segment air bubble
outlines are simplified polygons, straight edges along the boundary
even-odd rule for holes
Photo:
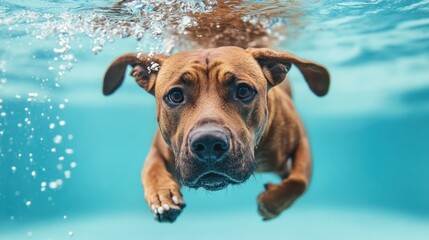
[[[55,144],[60,144],[62,141],[62,136],[60,135],[56,135],[53,140]]]
[[[55,181],[58,186],[61,186],[63,184],[63,180],[62,179],[58,179]]]
[[[161,66],[157,63],[153,62],[152,63],[150,67],[150,70],[157,71],[159,71],[159,66]]]
[[[64,170],[64,175],[66,179],[70,179],[71,177],[71,171],[70,170],[66,170],[65,172]]]
[[[96,54],[103,50],[103,47],[101,46],[96,46],[91,49],[94,54]]]
[[[56,53],[65,53],[70,49],[66,47],[62,47],[64,48],[55,48],[52,50]]]
[[[53,181],[49,183],[49,188],[54,189],[56,189],[58,186],[57,182]]]

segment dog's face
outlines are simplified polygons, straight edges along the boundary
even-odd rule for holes
[[[184,185],[195,188],[203,187],[209,190],[216,190],[224,188],[229,184],[243,183],[255,171],[256,163],[254,156],[254,149],[261,137],[264,129],[267,117],[267,83],[260,67],[253,57],[240,48],[231,48],[227,51],[221,48],[201,51],[185,52],[174,55],[164,61],[156,80],[155,95],[157,103],[157,116],[160,131],[164,139],[174,152],[176,165],[176,172],[178,177]]]
[[[308,78],[321,77],[316,75],[325,74],[324,68],[316,64],[299,59],[289,54],[285,57],[276,56],[277,52],[266,49],[243,49],[235,47],[224,47],[219,48],[179,53],[171,56],[160,56],[149,59],[145,56],[138,59],[129,55],[125,55],[114,62],[106,73],[104,88],[105,94],[110,94],[121,84],[127,63],[133,66],[132,76],[136,77],[137,83],[156,97],[158,123],[161,134],[174,153],[177,177],[184,185],[194,188],[202,187],[208,190],[219,190],[230,184],[238,184],[247,180],[256,169],[254,150],[262,136],[268,118],[267,101],[268,89],[283,81],[292,63],[297,65],[316,94],[324,96],[326,85],[321,87],[319,82],[314,83]]]

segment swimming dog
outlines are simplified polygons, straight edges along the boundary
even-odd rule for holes
[[[329,74],[325,67],[317,63],[303,59],[289,52],[264,48],[236,46],[222,46],[181,52],[172,55],[128,53],[118,57],[109,67],[104,76],[103,91],[104,95],[110,95],[122,84],[128,66],[132,67],[132,74],[138,85],[154,96],[156,100],[156,116],[159,126],[141,172],[146,201],[155,214],[157,220],[163,222],[173,222],[185,206],[180,189],[182,185],[192,188],[203,188],[210,191],[221,190],[228,186],[243,183],[255,172],[272,172],[283,178],[280,184],[265,184],[265,190],[257,197],[258,211],[264,219],[274,218],[291,205],[307,189],[311,177],[312,167],[310,145],[303,125],[294,107],[287,73],[293,64],[299,69],[312,92],[319,96],[324,96],[328,92],[330,80]]]

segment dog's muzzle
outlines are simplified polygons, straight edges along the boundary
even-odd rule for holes
[[[237,139],[229,129],[219,124],[211,122],[200,125],[189,132],[187,138],[187,143],[182,145],[183,147],[176,158],[176,170],[179,181],[184,185],[191,188],[202,188],[213,191],[220,190],[230,185],[240,184],[246,181],[255,170],[256,164],[251,146],[243,143]]]
[[[235,184],[240,183],[221,171],[218,166],[225,164],[222,162],[227,161],[231,146],[229,133],[221,127],[215,124],[207,124],[193,130],[190,134],[189,141],[189,148],[192,155],[197,162],[198,165],[203,166],[204,171],[201,172],[197,178],[196,178],[192,187],[202,187],[208,190],[219,190],[224,188],[230,184]]]

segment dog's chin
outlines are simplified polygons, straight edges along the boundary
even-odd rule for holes
[[[216,172],[209,172],[204,174],[203,174],[196,180],[195,184],[189,185],[189,187],[194,188],[203,188],[210,191],[216,191],[221,190],[225,188],[229,185],[239,184],[243,182],[239,181],[238,181],[225,174]]]

